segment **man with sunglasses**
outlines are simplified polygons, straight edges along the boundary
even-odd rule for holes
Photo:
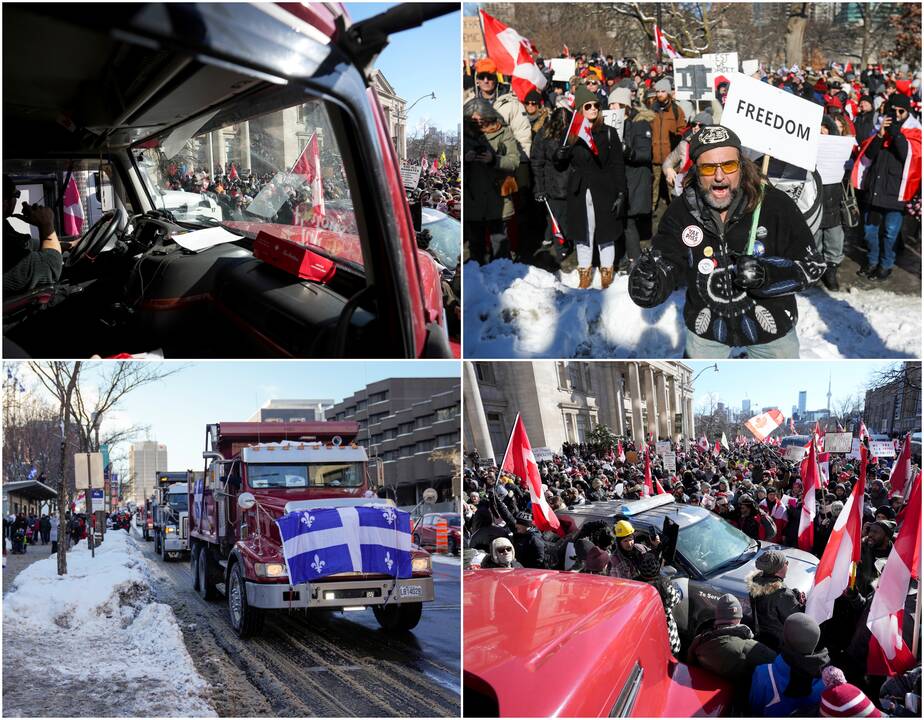
[[[527,161],[531,147],[532,133],[526,110],[515,94],[511,92],[510,87],[498,83],[497,67],[494,61],[489,58],[485,57],[477,61],[474,66],[475,80],[475,89],[473,94],[466,92],[465,103],[473,97],[482,98],[491,102],[503,120],[505,125],[509,127],[521,149],[521,161]]]
[[[9,176],[3,175],[3,291],[5,295],[19,294],[41,285],[55,283],[59,279],[63,266],[62,251],[54,226],[54,214],[52,209],[35,205],[22,204],[21,214],[13,215],[20,194]],[[11,216],[38,227],[40,243],[39,250],[34,250],[31,235],[18,232],[10,222]]]
[[[864,219],[867,262],[857,273],[875,280],[885,280],[890,276],[895,263],[894,247],[907,209],[907,203],[917,194],[921,181],[921,145],[922,131],[920,123],[910,115],[910,98],[902,93],[893,93],[885,104],[878,132],[866,141],[855,164],[851,179],[857,189],[864,190],[867,208]]]
[[[629,275],[629,293],[635,303],[648,309],[666,301],[685,273],[687,288],[683,313],[686,326],[685,358],[727,358],[733,347],[743,348],[749,358],[796,358],[800,354],[796,326],[798,315],[794,294],[819,280],[827,266],[816,251],[813,236],[796,204],[788,195],[762,182],[757,165],[741,155],[741,142],[734,132],[719,125],[707,125],[689,140],[693,170],[685,177],[683,194],[670,204],[652,241],[652,249],[643,253]]]

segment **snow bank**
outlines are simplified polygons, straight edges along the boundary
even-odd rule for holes
[[[94,699],[96,713],[106,715],[179,716],[216,716],[208,701],[209,688],[195,668],[185,646],[182,634],[170,606],[153,602],[145,561],[132,538],[122,531],[109,531],[93,559],[84,541],[68,554],[68,575],[58,577],[56,555],[33,563],[19,574],[3,602],[4,664],[15,662],[18,674],[35,664],[33,677],[42,677],[42,696],[48,696],[71,686],[76,679],[87,680],[102,693]],[[71,658],[85,657],[87,648],[93,648],[93,663],[50,663],[34,650],[35,637]],[[15,715],[19,709],[4,696],[4,715]],[[105,692],[112,693],[111,712],[106,713]],[[127,684],[133,689],[129,694],[112,691]],[[53,712],[25,712],[40,715],[74,714]]]
[[[536,358],[577,357],[682,358],[685,333],[682,314],[684,290],[675,291],[664,304],[652,309],[639,308],[628,298],[628,276],[617,276],[610,288],[601,292],[599,273],[595,273],[592,290],[577,290],[577,271],[552,273],[527,265],[499,259],[483,267],[472,261],[464,266],[464,352],[467,358]],[[809,358],[886,358],[917,357],[920,351],[921,323],[920,298],[881,290],[850,290],[832,295],[815,287],[797,296],[801,356]]]

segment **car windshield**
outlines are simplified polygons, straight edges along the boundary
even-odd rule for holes
[[[167,500],[171,508],[176,511],[188,511],[188,495],[185,493],[172,493],[167,496]]]
[[[751,538],[718,516],[710,513],[702,520],[679,530],[677,542],[677,552],[696,569],[704,575],[708,575],[722,564],[741,556],[752,542]]]
[[[363,463],[313,463],[309,464],[292,465],[270,464],[263,465],[247,464],[248,484],[253,489],[324,487],[358,487],[362,485],[363,477]]]
[[[430,243],[427,249],[437,260],[440,264],[449,269],[454,269],[458,263],[461,250],[461,224],[453,218],[439,214],[439,219],[433,222],[424,223],[423,228],[431,233]]]
[[[261,230],[306,245],[315,245],[333,257],[363,265],[357,222],[348,181],[349,156],[342,152],[342,127],[326,102],[313,98],[301,104],[252,117],[202,132],[203,127],[213,127],[214,113],[200,117],[136,147],[136,162],[154,206],[170,213],[175,221],[206,227],[220,225],[238,235],[254,238]]]
[[[450,527],[461,527],[461,518],[458,516],[450,516],[446,518]]]

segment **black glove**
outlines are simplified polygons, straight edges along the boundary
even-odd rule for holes
[[[561,162],[570,160],[572,153],[572,145],[564,145],[556,149],[554,157],[556,162]]]
[[[745,289],[756,289],[762,287],[766,282],[766,271],[757,258],[749,255],[737,256],[734,278],[733,282],[735,286]]]
[[[625,195],[621,193],[617,195],[617,196],[611,208],[611,213],[617,216],[622,216],[625,204]]]
[[[664,271],[659,265],[662,259],[658,250],[647,250],[642,253],[633,266],[629,274],[628,287],[630,298],[639,306],[645,308],[653,307],[663,301],[665,294],[665,276]]]

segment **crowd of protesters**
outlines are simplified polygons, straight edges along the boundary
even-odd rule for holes
[[[753,611],[746,624],[740,601],[731,593],[717,598],[714,625],[696,635],[682,654],[672,610],[678,601],[677,588],[662,571],[661,540],[657,532],[635,532],[629,517],[610,526],[602,521],[586,521],[579,530],[566,512],[578,506],[612,500],[638,500],[645,497],[643,449],[625,439],[616,448],[566,443],[559,454],[538,463],[545,497],[565,535],[536,529],[528,491],[523,480],[480,462],[475,452],[464,474],[463,517],[469,560],[482,568],[519,567],[579,571],[635,580],[653,585],[663,600],[672,653],[735,683],[737,709],[754,716],[840,714],[831,710],[849,701],[857,705],[844,715],[904,715],[905,691],[920,694],[920,665],[905,674],[887,679],[865,675],[870,633],[865,624],[876,585],[902,521],[907,499],[889,483],[891,460],[873,458],[868,464],[863,509],[862,549],[855,582],[834,605],[834,616],[820,625],[805,612],[806,596],[786,585],[787,557],[775,548],[758,555],[755,571],[746,578]],[[652,441],[648,449],[653,486],[673,495],[674,502],[702,507],[728,521],[751,538],[796,548],[804,488],[798,464],[787,461],[779,447],[742,441],[728,447],[701,448],[694,442],[674,445],[676,471],[668,472]],[[820,557],[860,473],[860,461],[832,453],[828,469],[829,480],[816,494],[813,555]],[[911,477],[919,472],[920,458],[914,458]],[[781,685],[774,695],[773,682]]]
[[[20,512],[10,514],[3,517],[3,536],[9,541],[12,554],[26,554],[30,546],[51,545],[50,553],[55,554],[58,549],[59,537],[63,537],[70,546],[87,537],[87,529],[86,516],[81,513],[66,512],[65,533],[61,533],[58,513],[44,513],[40,514]]]
[[[658,219],[679,185],[679,176],[691,167],[687,143],[702,127],[720,123],[729,82],[717,77],[710,107],[695,108],[690,101],[674,99],[672,62],[645,65],[596,53],[575,53],[575,75],[567,82],[552,79],[551,64],[541,56],[535,61],[547,85],[518,99],[490,58],[473,59],[464,65],[465,94],[463,143],[466,215],[463,235],[471,258],[482,264],[503,257],[556,269],[575,248],[582,289],[592,282],[591,252],[598,250],[602,288],[609,286],[615,273],[627,271],[653,235]],[[855,136],[857,144],[842,181],[824,186],[821,223],[814,231],[815,244],[827,267],[821,282],[832,292],[840,289],[837,272],[849,239],[866,258],[856,274],[882,282],[890,276],[900,247],[920,234],[920,188],[910,200],[903,199],[902,170],[910,154],[920,163],[920,139],[914,148],[901,130],[920,127],[920,74],[876,65],[859,70],[832,63],[822,68],[773,68],[761,66],[754,77],[824,107],[821,133]],[[592,159],[581,143],[565,137],[574,109],[596,116],[606,109],[623,109],[625,117],[622,138],[611,128],[604,137],[595,122],[593,136],[599,151]],[[852,188],[849,176],[862,148],[870,164],[857,191]],[[562,231],[556,240],[551,215]]]

